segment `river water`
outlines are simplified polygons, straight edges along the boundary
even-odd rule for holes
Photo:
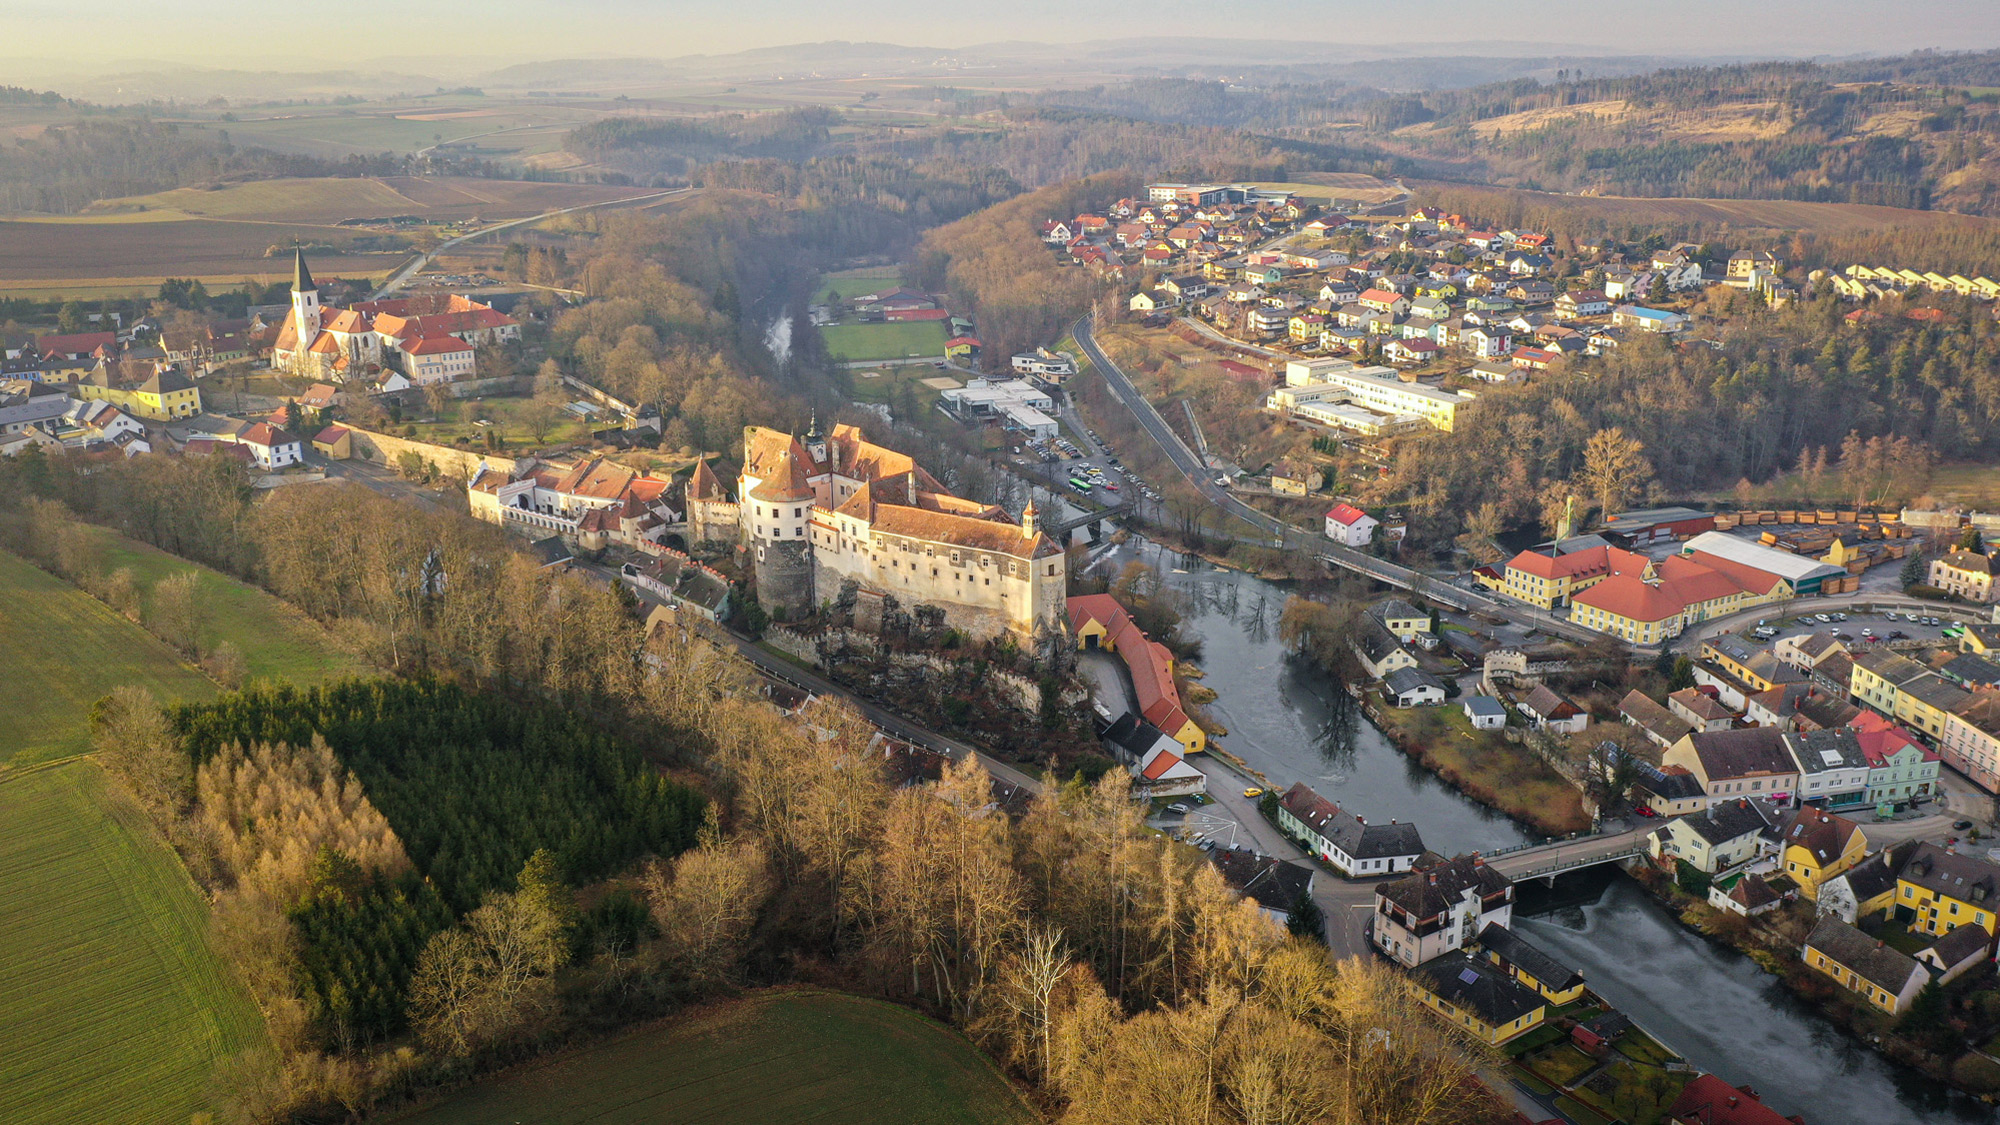
[[[1628,879],[1607,867],[1566,877],[1557,891],[1569,906],[1519,923],[1520,932],[1584,973],[1591,987],[1698,1066],[1734,1083],[1752,1085],[1783,1114],[1803,1113],[1811,1125],[1995,1122],[1990,1109],[1892,1067],[1803,1006],[1747,958],[1717,950],[1687,930]],[[1188,628],[1202,639],[1202,683],[1219,693],[1210,710],[1230,731],[1218,743],[1283,788],[1299,780],[1366,817],[1416,821],[1428,847],[1446,855],[1531,842],[1528,830],[1457,793],[1393,747],[1379,731],[1335,696],[1340,690],[1322,676],[1290,666],[1278,637],[1278,620],[1289,591],[1241,572],[1223,569],[1136,538],[1102,553],[1109,574],[1135,557],[1155,566],[1167,584],[1186,595]],[[1536,885],[1523,888],[1524,911],[1547,898]]]

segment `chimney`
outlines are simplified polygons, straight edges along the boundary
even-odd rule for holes
[[[1729,1108],[1736,1108],[1739,1104],[1740,1099],[1736,1095],[1731,1095],[1726,1100],[1726,1106]]]
[[[1427,875],[1429,885],[1435,886],[1437,882],[1437,878],[1435,872],[1432,872]]]

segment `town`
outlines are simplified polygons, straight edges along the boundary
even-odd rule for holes
[[[0,619],[20,682],[0,726],[0,891],[18,987],[0,1005],[0,1119],[160,1121],[750,1120],[1388,1122],[1430,1125],[1810,1125],[1994,1118],[2000,1099],[2000,507],[2000,267],[1975,179],[2000,53],[1825,63],[1590,62],[1609,77],[1489,58],[1381,62],[1395,88],[1252,59],[1228,81],[1133,40],[1095,65],[837,44],[680,59],[538,63],[450,83],[289,76],[127,106],[19,91],[3,240],[128,259],[0,287]],[[1745,168],[1740,197],[1722,192],[1691,136]],[[1807,105],[1825,167],[1792,179]]]

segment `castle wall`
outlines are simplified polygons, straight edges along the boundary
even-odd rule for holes
[[[781,609],[788,613],[801,613],[813,610],[814,571],[812,548],[805,540],[782,541],[755,539],[753,545],[758,601],[769,611]]]

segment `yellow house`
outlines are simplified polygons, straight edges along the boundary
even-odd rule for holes
[[[1581,973],[1565,965],[1505,927],[1495,923],[1488,923],[1478,940],[1488,960],[1513,975],[1515,980],[1538,993],[1551,1005],[1560,1006],[1581,998],[1585,991],[1585,982]]]
[[[1818,560],[1831,565],[1845,567],[1863,555],[1859,543],[1849,544],[1844,538],[1836,537],[1831,543],[1827,552]]]
[[[1372,606],[1369,611],[1384,627],[1400,641],[1407,643],[1415,641],[1419,634],[1429,634],[1431,626],[1431,615],[1417,609],[1401,599],[1390,599]]]
[[[1803,897],[1816,900],[1822,883],[1854,867],[1867,855],[1867,840],[1861,828],[1855,821],[1806,805],[1795,811],[1781,827],[1780,834],[1782,871],[1799,885]]]
[[[1802,959],[1810,967],[1857,994],[1879,1010],[1894,1015],[1904,1011],[1931,976],[1916,959],[1890,947],[1832,915],[1823,915],[1802,948]]]
[[[1490,959],[1459,949],[1424,963],[1413,970],[1422,1001],[1448,1020],[1495,1047],[1539,1027],[1546,1017],[1547,1004],[1542,994],[1522,983]]]
[[[1899,872],[1893,907],[1894,917],[1910,929],[1936,935],[1946,934],[1961,925],[1975,925],[1992,934],[2000,931],[2000,914],[1996,914],[2000,892],[2000,867],[1986,860],[1952,851],[1926,842],[1918,846]]]
[[[1128,613],[1110,594],[1072,596],[1067,601],[1069,624],[1079,649],[1099,649],[1117,654],[1129,669],[1140,717],[1180,743],[1189,754],[1206,751],[1206,732],[1186,713],[1173,676],[1173,658],[1165,646],[1147,637]]]
[[[131,414],[160,421],[193,417],[203,412],[199,388],[185,376],[171,370],[156,373],[137,387],[129,388],[114,385],[105,370],[101,367],[76,385],[77,397],[90,401],[106,401]]]
[[[1850,693],[1863,704],[1918,730],[1934,739],[1942,739],[1952,714],[1972,699],[1971,695],[1919,663],[1896,653],[1876,650],[1855,658],[1850,678]]]

